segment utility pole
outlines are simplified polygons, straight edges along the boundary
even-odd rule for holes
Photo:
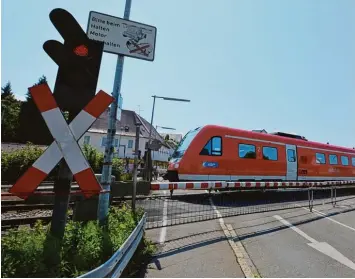
[[[117,61],[113,90],[112,94],[115,100],[110,107],[109,123],[107,133],[107,139],[104,156],[104,162],[102,171],[101,182],[104,191],[108,191],[99,195],[99,199],[98,218],[101,225],[103,225],[105,221],[108,214],[109,208],[110,186],[111,182],[112,166],[113,153],[114,149],[113,144],[113,140],[116,133],[116,124],[118,103],[121,93],[120,94],[121,88],[122,78],[124,62],[124,56],[119,53]],[[129,19],[131,7],[131,0],[126,0],[125,7],[124,15],[124,19]]]
[[[136,132],[135,145],[134,164],[133,180],[133,184],[132,203],[132,209],[134,213],[135,211],[136,194],[137,176],[137,170],[138,164],[137,166],[138,160],[139,145],[140,127],[141,123],[136,123]]]

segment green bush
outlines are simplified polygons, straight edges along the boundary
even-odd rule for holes
[[[43,154],[44,150],[36,146],[29,143],[25,148],[16,150],[11,152],[2,152],[1,161],[1,167],[2,181],[6,181],[10,183],[16,182],[21,175]],[[82,149],[84,154],[93,170],[95,174],[100,174],[102,171],[104,155],[93,147],[89,145],[84,145]],[[117,181],[121,179],[121,175],[124,169],[124,164],[123,160],[118,158],[114,158],[112,165],[112,175],[114,175]],[[58,167],[56,167],[49,175],[45,180],[54,180],[57,176]]]
[[[103,161],[104,157],[103,153],[100,152],[90,145],[84,145],[82,149],[84,156],[85,156],[94,172],[95,173],[101,173],[102,171]]]
[[[121,175],[123,174],[124,170],[124,166],[125,164],[123,159],[115,158],[113,158],[112,167],[112,175],[116,176],[115,177],[116,182],[117,181],[121,180]]]
[[[69,221],[66,227],[64,238],[61,242],[53,237],[49,234],[49,227],[45,227],[41,223],[37,223],[34,229],[24,228],[9,231],[9,234],[2,236],[1,258],[2,262],[1,277],[77,277],[97,267],[106,261],[117,251],[132,232],[143,215],[143,210],[138,210],[135,215],[125,206],[119,208],[111,207],[108,218],[107,229],[100,227],[97,222],[91,221],[84,223]],[[155,247],[148,241],[144,239],[140,244],[132,260],[126,268],[128,273],[137,273],[141,266],[142,262],[146,262],[154,251]]]
[[[133,174],[131,173],[123,173],[121,176],[121,180],[124,181],[132,181],[133,177]]]
[[[37,158],[41,156],[44,151],[40,148],[31,144],[27,144],[24,148],[16,150],[12,152],[2,152],[1,161],[1,172],[3,181],[14,182],[37,160]]]

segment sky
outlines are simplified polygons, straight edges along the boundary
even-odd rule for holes
[[[351,0],[193,0],[132,0],[131,20],[157,27],[155,58],[153,62],[125,57],[122,85],[123,109],[134,110],[149,121],[151,116],[153,95],[190,99],[191,103],[179,103],[157,99],[153,124],[175,128],[176,132],[183,133],[200,126],[212,124],[248,130],[263,129],[269,132],[281,131],[299,134],[310,140],[355,148],[355,1]],[[46,75],[52,90],[56,78],[57,66],[42,49],[43,42],[50,39],[63,40],[49,19],[49,12],[56,7],[69,10],[86,31],[89,12],[95,11],[123,18],[125,0],[32,0],[2,0],[1,19],[1,86],[10,80],[14,92],[18,98],[23,98],[27,91],[42,75]],[[104,53],[97,89],[112,93],[117,55]]]

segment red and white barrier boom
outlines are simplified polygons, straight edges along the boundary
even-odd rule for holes
[[[101,191],[101,185],[97,180],[89,164],[83,154],[77,142],[80,138],[93,123],[104,111],[114,99],[103,91],[99,92],[80,113],[76,116],[72,122],[68,125],[61,111],[58,107],[50,89],[47,84],[42,84],[29,88],[34,101],[41,113],[54,139],[55,140],[25,173],[11,188],[9,192],[14,194],[21,198],[25,199],[34,191],[50,172],[60,161],[63,157],[68,165],[73,174],[76,181],[83,192],[84,196],[89,197]]]
[[[351,180],[347,181],[329,181],[311,182],[307,181],[289,182],[236,182],[218,181],[196,182],[179,182],[175,183],[173,182],[155,183],[151,183],[151,190],[172,190],[177,189],[190,190],[213,189],[217,189],[226,188],[230,189],[241,188],[245,189],[252,188],[294,188],[323,187],[339,185],[344,185],[355,184],[355,180]]]

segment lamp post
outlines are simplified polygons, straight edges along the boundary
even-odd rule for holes
[[[169,127],[161,126],[156,125],[156,130],[159,128],[166,130],[175,130],[177,129]]]
[[[177,129],[169,127],[161,126],[156,125],[156,129],[161,128],[161,129],[170,130],[175,130]]]
[[[186,99],[174,98],[170,97],[166,97],[153,95],[153,105],[151,118],[149,134],[148,145],[148,150],[146,158],[146,165],[147,177],[150,182],[151,180],[151,173],[150,166],[148,166],[149,159],[148,158],[150,154],[151,156],[151,151],[150,147],[151,141],[151,137],[153,121],[154,116],[155,104],[156,99],[162,99],[168,101],[186,102],[190,102],[190,100]]]

